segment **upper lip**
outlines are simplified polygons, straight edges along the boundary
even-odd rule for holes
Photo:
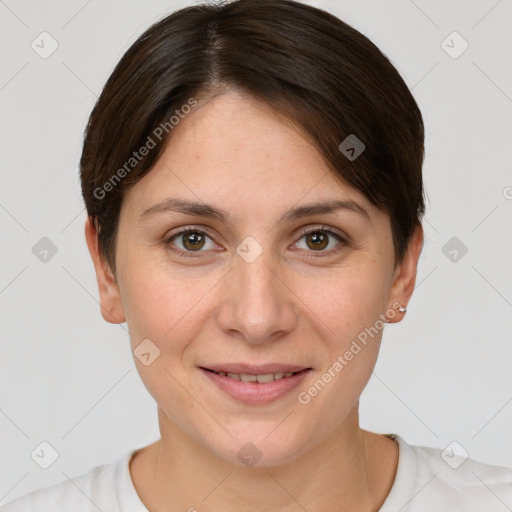
[[[238,374],[243,374],[262,375],[276,373],[298,372],[310,368],[305,366],[294,365],[279,363],[273,363],[258,365],[253,365],[241,363],[221,363],[217,364],[212,364],[201,366],[201,368],[212,370],[216,372],[226,372]]]

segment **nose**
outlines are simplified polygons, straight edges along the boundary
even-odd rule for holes
[[[221,298],[221,305],[217,315],[220,328],[227,334],[242,339],[251,344],[261,344],[269,340],[274,340],[291,332],[295,329],[298,317],[297,310],[297,304],[294,300],[294,295],[286,280],[283,271],[279,272],[280,265],[268,257],[269,251],[264,250],[254,261],[248,262],[238,255],[234,256],[233,266],[224,283]]]

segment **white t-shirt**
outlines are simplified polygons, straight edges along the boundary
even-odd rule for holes
[[[409,445],[397,434],[387,434],[399,443],[399,458],[396,476],[392,488],[379,512],[505,512],[512,509],[512,468],[488,465],[467,458],[458,468],[454,469],[461,460],[457,455],[449,458],[450,466],[442,457],[442,449]],[[0,507],[2,512],[99,512],[148,512],[135,490],[129,470],[129,462],[135,449],[113,463],[94,467],[81,476],[30,493]]]

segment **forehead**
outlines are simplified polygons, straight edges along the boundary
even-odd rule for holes
[[[172,162],[186,161],[193,166],[195,171],[204,173],[213,178],[227,172],[234,178],[240,177],[249,180],[275,179],[281,177],[289,177],[299,181],[303,178],[314,177],[321,178],[328,170],[316,147],[292,125],[290,121],[266,104],[246,94],[235,92],[229,92],[206,101],[182,121],[170,138],[167,149]]]
[[[225,210],[235,208],[241,212],[245,210],[248,215],[262,215],[264,208],[274,208],[284,204],[291,206],[314,201],[354,201],[368,211],[374,210],[365,196],[346,184],[330,170],[316,146],[286,119],[266,104],[250,96],[235,92],[230,92],[199,103],[198,107],[182,118],[173,130],[165,150],[152,170],[128,192],[125,201],[134,196],[141,211],[171,196],[197,202],[214,203]]]

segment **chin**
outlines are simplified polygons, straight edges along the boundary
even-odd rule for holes
[[[231,464],[251,469],[282,466],[291,463],[302,454],[307,451],[308,447],[304,441],[290,434],[289,430],[284,429],[278,432],[277,421],[271,429],[266,422],[260,429],[240,429],[241,434],[228,439],[224,438],[222,442],[214,446],[210,446],[211,451],[220,458]]]

